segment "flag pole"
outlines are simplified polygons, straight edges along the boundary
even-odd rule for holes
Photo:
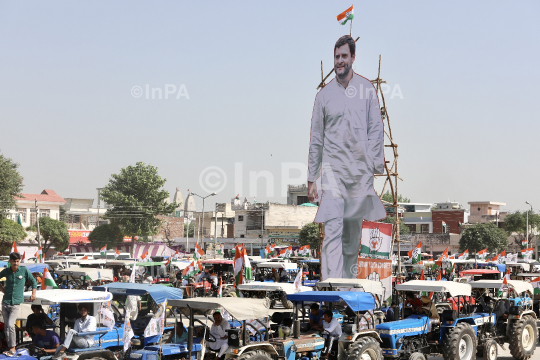
[[[352,29],[353,19],[351,19],[350,24],[350,35],[352,38]]]
[[[475,248],[475,269],[478,269],[477,262],[477,251]]]

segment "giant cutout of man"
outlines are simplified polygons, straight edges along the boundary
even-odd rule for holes
[[[339,38],[334,47],[334,69],[337,76],[316,95],[313,111],[308,166],[308,195],[311,202],[318,199],[316,180],[321,174],[322,194],[315,222],[325,224],[325,235],[322,246],[321,267],[322,278],[356,278],[359,248],[363,219],[375,221],[386,217],[386,211],[380,199],[373,188],[374,173],[382,174],[384,170],[384,129],[376,90],[369,80],[353,72],[352,67],[355,60],[355,42],[349,35]]]

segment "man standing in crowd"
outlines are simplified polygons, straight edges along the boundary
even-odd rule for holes
[[[2,304],[2,314],[4,321],[4,330],[7,343],[9,350],[3,353],[10,357],[15,355],[16,338],[15,329],[15,322],[19,313],[20,304],[24,302],[24,295],[23,297],[25,283],[28,281],[32,287],[32,294],[30,300],[33,301],[36,299],[36,294],[37,284],[35,279],[28,269],[20,264],[21,257],[19,253],[14,252],[10,254],[9,261],[10,266],[0,271],[0,278],[6,278],[6,283],[5,287],[0,285],[0,291],[4,293]]]

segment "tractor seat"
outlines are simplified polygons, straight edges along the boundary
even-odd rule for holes
[[[95,351],[106,350],[100,346],[91,346],[93,347],[85,348],[70,348],[65,351],[72,353],[77,353],[89,351]]]

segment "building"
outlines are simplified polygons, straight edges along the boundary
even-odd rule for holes
[[[398,203],[400,209],[404,209],[403,213],[400,213],[403,224],[403,226],[407,226],[409,229],[411,234],[422,233],[433,233],[433,226],[432,215],[431,211],[432,205],[431,203]]]
[[[502,202],[480,201],[474,201],[472,202],[467,202],[470,206],[470,212],[469,223],[484,223],[495,222],[500,227],[504,227],[504,221],[509,211],[501,209],[501,206],[505,206],[507,204]]]
[[[48,217],[56,220],[60,220],[60,206],[64,205],[66,202],[62,197],[58,195],[52,190],[47,189],[38,194],[31,194],[23,193],[21,197],[15,197],[16,203],[16,209],[12,209],[9,214],[12,220],[17,221],[20,214],[22,225],[25,228],[29,226],[35,226],[37,221],[38,217]],[[39,213],[36,210],[36,203]]]
[[[232,210],[232,204],[225,203],[215,204],[215,211],[204,211],[204,217],[202,212],[193,212],[193,217],[195,222],[194,233],[194,238],[209,237],[213,238],[217,233],[217,237],[220,238],[234,237],[234,233],[230,234],[230,226],[234,225],[235,215],[235,211]]]
[[[301,185],[288,185],[287,194],[287,205],[301,205],[306,203],[310,203],[308,196],[307,187],[304,183]]]
[[[461,234],[461,225],[468,222],[468,212],[462,208],[460,204],[456,202],[445,202],[441,203],[436,203],[432,213],[433,233]]]

